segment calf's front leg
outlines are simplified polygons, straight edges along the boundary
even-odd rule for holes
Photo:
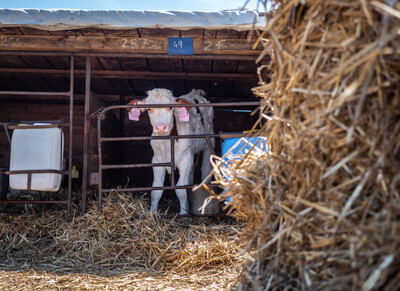
[[[155,187],[159,187],[164,185],[164,181],[166,173],[166,168],[164,167],[153,167],[153,171],[154,177],[152,186]],[[151,210],[152,212],[156,212],[158,208],[158,205],[163,193],[163,190],[152,190],[151,193]]]
[[[189,154],[188,157],[182,161],[177,166],[179,170],[179,178],[177,184],[177,186],[181,186],[186,185],[193,184],[193,158]],[[185,189],[176,189],[175,191],[180,203],[180,214],[188,214],[189,209],[187,197],[187,190]]]

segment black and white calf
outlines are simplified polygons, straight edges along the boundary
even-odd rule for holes
[[[153,130],[152,136],[156,136],[204,134],[213,134],[213,107],[171,107],[169,108],[151,108],[146,111],[148,111]],[[180,139],[175,141],[175,165],[179,172],[179,179],[176,186],[193,184],[194,178],[194,155],[201,152],[203,154],[201,171],[203,181],[211,171],[211,165],[209,160],[211,151],[204,138],[196,139]],[[159,104],[187,104],[210,103],[204,97],[205,91],[192,89],[191,93],[175,98],[170,90],[157,88],[147,92],[147,98],[140,100],[134,100],[128,103],[128,105]],[[154,152],[152,163],[165,163],[171,161],[170,140],[155,139],[151,141],[151,145]],[[171,173],[171,167],[153,167],[154,178],[153,183],[153,187],[163,186],[166,172]],[[175,191],[180,203],[180,214],[188,214],[188,205],[186,189],[176,189]],[[151,193],[151,207],[152,211],[156,211],[163,192],[162,190],[153,190]],[[138,120],[141,110],[134,108],[129,112],[130,119]],[[174,120],[177,134],[170,134],[174,128]],[[214,146],[214,139],[211,139],[212,146]]]

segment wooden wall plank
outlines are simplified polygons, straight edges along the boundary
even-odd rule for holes
[[[47,59],[43,57],[33,56],[22,56],[21,58],[24,63],[27,64],[29,68],[42,69],[51,68],[52,66]]]
[[[173,83],[173,88],[174,96],[179,96],[183,95],[187,93],[185,89],[185,81],[183,80],[174,80]]]
[[[66,56],[47,56],[45,57],[54,69],[60,69],[69,70],[70,68],[70,58]]]
[[[25,63],[21,57],[17,56],[0,56],[0,68],[29,68],[29,66]]]
[[[240,73],[251,73],[256,74],[258,65],[253,61],[239,61],[238,69],[237,72]]]
[[[0,35],[22,35],[22,33],[20,29],[18,28],[20,27],[0,27]]]
[[[214,30],[204,29],[204,38],[209,39],[215,39],[217,35],[217,30]]]
[[[167,48],[167,44],[166,39],[147,39],[127,37],[122,38],[101,36],[34,36],[30,35],[20,36],[9,36],[0,36],[0,48],[6,50],[48,50],[71,51],[80,51],[84,50],[99,51],[114,51],[112,52],[125,51],[148,52],[159,53],[166,52]]]
[[[123,70],[130,71],[130,70],[141,71],[149,71],[150,69],[147,59],[143,58],[119,58],[119,61]]]
[[[88,28],[82,28],[81,30],[83,34],[83,35],[94,36],[103,36],[105,35],[102,29],[90,27],[86,27]]]
[[[212,71],[211,69],[212,61],[210,60],[201,60],[185,59],[183,62],[183,68],[185,72],[193,72],[204,73],[208,73]]]
[[[230,29],[220,29],[222,30],[217,30],[216,37],[218,39],[243,39],[246,37],[247,31],[238,31]]]
[[[155,87],[160,88],[164,88],[172,91],[174,95],[175,91],[174,93],[174,86],[173,82],[172,82],[169,80],[159,80],[155,81]]]
[[[172,72],[183,72],[183,60],[179,59],[169,59],[169,68],[170,68]]]
[[[0,86],[1,90],[10,91],[28,91],[27,86],[19,81],[19,79],[12,77],[0,76]],[[0,99],[4,98],[4,96],[0,96]]]
[[[230,60],[214,60],[213,63],[213,72],[216,73],[236,73],[236,70],[238,65],[238,61]]]
[[[209,93],[209,86],[210,82],[209,81],[195,80],[185,80],[185,90],[184,94],[190,93],[189,92],[193,89],[199,89],[203,90],[207,93]],[[207,96],[212,96],[209,94],[207,94]]]
[[[19,30],[25,35],[50,35],[49,31],[39,29],[28,27],[19,27]]]
[[[210,95],[213,96],[229,96],[231,92],[232,81],[223,81],[217,80],[212,82],[211,81],[211,86]]]
[[[73,29],[69,30],[64,30],[50,31],[50,34],[54,36],[82,36],[84,35],[81,29]]]
[[[152,72],[168,72],[170,71],[169,62],[167,59],[152,58],[148,60],[149,62],[150,68]]]
[[[130,37],[139,37],[139,33],[137,29],[103,29],[103,31],[104,35],[109,36]]]
[[[204,33],[204,29],[191,29],[189,30],[181,30],[180,35],[181,33],[181,37],[198,37],[203,38]]]
[[[68,36],[16,35],[11,36],[7,35],[0,35],[0,48],[4,50],[31,50],[82,51],[105,52],[126,52],[149,53],[167,53],[168,49],[168,40],[164,34],[162,38],[146,38],[97,36]],[[253,44],[243,39],[212,39],[194,38],[194,54],[207,54],[211,53],[218,54],[244,54],[255,55],[260,53],[252,49]]]
[[[179,37],[179,30],[172,29],[168,28],[159,29],[145,28],[139,28],[138,31],[141,38],[156,37]]]
[[[145,96],[147,91],[155,88],[156,86],[154,81],[152,80],[132,80],[131,82],[133,85],[135,89],[136,95],[141,96]]]

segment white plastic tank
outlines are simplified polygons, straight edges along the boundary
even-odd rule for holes
[[[61,128],[52,128],[15,129],[12,136],[11,146],[10,171],[25,170],[63,170],[64,135]],[[37,174],[32,174],[31,181],[31,190],[40,191],[57,191],[60,186],[62,178],[62,174],[48,173],[41,173]],[[18,190],[28,190],[28,174],[10,174],[10,188]],[[43,124],[33,124],[35,125],[44,125]]]

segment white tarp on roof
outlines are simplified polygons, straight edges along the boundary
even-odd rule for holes
[[[47,30],[55,30],[76,29],[88,27],[94,27],[108,29],[152,28],[171,28],[184,30],[194,28],[247,30],[252,28],[254,21],[257,28],[263,28],[265,24],[264,18],[258,16],[257,12],[251,10],[245,11],[194,12],[184,11],[113,11],[79,10],[54,10],[32,9],[0,9],[0,27],[27,26]]]

